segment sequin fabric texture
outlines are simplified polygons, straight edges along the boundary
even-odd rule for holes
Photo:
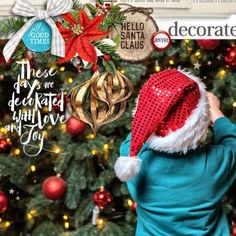
[[[143,145],[152,133],[155,132],[157,136],[163,137],[167,136],[171,132],[175,131],[183,126],[193,111],[197,106],[200,96],[199,88],[196,82],[177,70],[172,69],[168,69],[159,73],[152,75],[140,90],[138,103],[132,126],[132,132],[130,156],[136,156]]]

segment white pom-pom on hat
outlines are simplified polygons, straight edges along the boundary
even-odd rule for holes
[[[139,171],[141,167],[141,159],[140,159],[137,157],[130,157],[120,156],[117,160],[114,167],[117,177],[122,181],[127,181],[133,178]]]

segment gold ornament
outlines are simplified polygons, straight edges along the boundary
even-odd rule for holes
[[[131,95],[133,90],[133,86],[127,77],[117,70],[114,75],[108,72],[100,74],[95,73],[91,79],[75,87],[68,93],[68,97],[70,101],[72,113],[76,117],[86,123],[89,124],[95,134],[100,127],[117,119],[124,113],[126,106],[126,101]]]

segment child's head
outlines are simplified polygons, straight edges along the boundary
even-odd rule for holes
[[[116,173],[121,168],[127,170],[129,176],[124,177],[117,175],[123,180],[127,180],[134,176],[130,176],[129,169],[132,173],[140,169],[140,162],[138,158],[131,158],[133,157],[137,157],[138,153],[146,141],[149,143],[149,147],[157,151],[172,153],[178,152],[185,153],[189,150],[197,148],[200,142],[205,139],[209,122],[209,112],[207,96],[204,84],[197,78],[185,72],[172,69],[168,69],[159,73],[152,75],[144,85],[140,91],[131,131],[130,158],[119,158],[115,166]]]

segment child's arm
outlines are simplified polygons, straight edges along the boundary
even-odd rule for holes
[[[220,144],[230,149],[230,150],[236,157],[236,125],[232,123],[229,119],[225,118],[223,114],[220,109],[220,103],[218,98],[212,93],[208,93],[208,97],[210,108],[210,118],[213,125],[214,135],[214,144]]]
[[[217,181],[220,193],[222,197],[236,179],[236,125],[232,123],[229,119],[224,116],[220,109],[220,103],[218,99],[214,94],[208,93],[208,96],[210,108],[210,118],[213,125],[214,135],[214,143],[215,145],[211,153],[212,158],[209,159],[213,162],[210,162],[210,169],[213,170],[214,180]]]

